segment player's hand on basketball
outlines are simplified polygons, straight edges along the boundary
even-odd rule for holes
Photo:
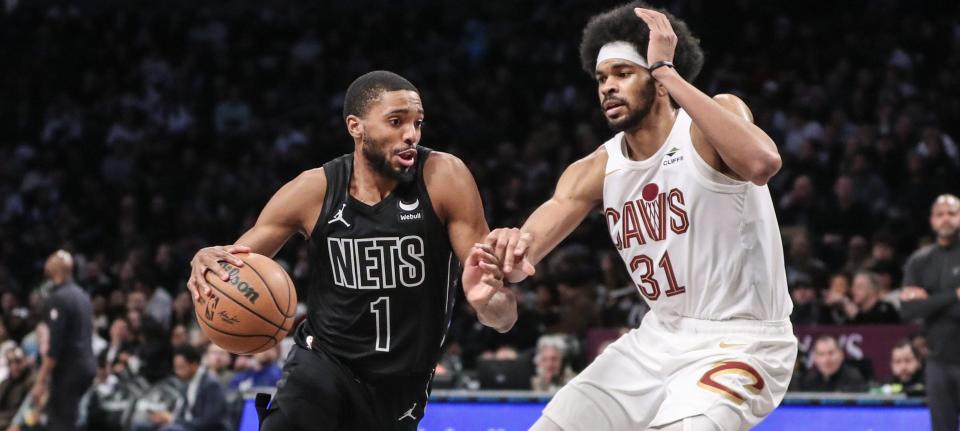
[[[635,8],[634,11],[636,15],[646,23],[650,30],[649,41],[647,52],[647,62],[651,65],[659,61],[672,61],[673,59],[678,39],[667,17],[662,13],[654,10],[642,8]]]
[[[533,239],[531,234],[527,232],[522,232],[517,228],[498,228],[489,233],[485,244],[490,247],[492,252],[502,264],[501,268],[509,282],[518,283],[527,277],[535,274],[535,266],[527,259],[527,252]]]
[[[213,287],[206,281],[205,277],[206,271],[211,271],[225,281],[229,280],[229,274],[225,269],[220,266],[218,262],[224,261],[238,267],[243,266],[243,261],[234,254],[247,253],[251,251],[249,247],[238,245],[232,245],[228,246],[217,246],[207,247],[199,250],[191,261],[192,270],[187,286],[195,302],[200,296],[209,297],[212,295]]]

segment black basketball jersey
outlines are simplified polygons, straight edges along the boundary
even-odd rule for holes
[[[440,348],[449,326],[455,296],[453,290],[459,279],[459,263],[452,250],[445,225],[435,213],[423,179],[423,167],[432,150],[418,146],[414,180],[399,186],[377,205],[367,205],[348,194],[354,158],[351,153],[324,164],[327,186],[322,212],[309,240],[310,284],[307,294],[308,318],[297,332],[298,343],[307,348],[306,337],[313,335],[313,347],[323,349],[340,359],[357,373],[367,376],[394,376],[430,372],[439,358]]]

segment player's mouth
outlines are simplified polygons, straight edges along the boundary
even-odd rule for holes
[[[398,164],[406,168],[412,167],[415,163],[417,152],[415,148],[411,148],[409,149],[395,152],[394,156],[397,160]]]
[[[626,109],[626,104],[622,101],[614,99],[609,99],[603,103],[604,114],[608,117],[612,117],[617,116],[623,113]]]

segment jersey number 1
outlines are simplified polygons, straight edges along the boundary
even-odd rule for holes
[[[653,261],[649,256],[643,255],[637,255],[631,260],[630,267],[630,271],[637,271],[641,265],[646,267],[640,277],[641,281],[638,285],[639,290],[648,300],[653,301],[659,298],[661,291],[659,283],[654,277],[654,266]],[[680,286],[677,280],[668,254],[664,253],[663,257],[660,260],[658,266],[664,270],[669,287],[664,293],[669,297],[685,292],[685,286]]]
[[[390,348],[390,308],[389,297],[380,297],[375,301],[370,304],[370,312],[375,315],[376,327],[376,340],[375,347],[376,351],[389,352]]]

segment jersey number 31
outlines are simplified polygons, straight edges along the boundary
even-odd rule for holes
[[[637,255],[630,261],[630,268],[631,272],[636,272],[641,266],[645,267],[640,278],[641,282],[637,284],[641,294],[649,300],[654,301],[658,299],[661,293],[660,285],[654,277],[654,266],[653,259],[645,255]],[[664,253],[663,257],[659,261],[658,266],[664,270],[669,287],[664,293],[669,297],[680,294],[685,292],[685,286],[680,286],[676,278],[668,253]]]

